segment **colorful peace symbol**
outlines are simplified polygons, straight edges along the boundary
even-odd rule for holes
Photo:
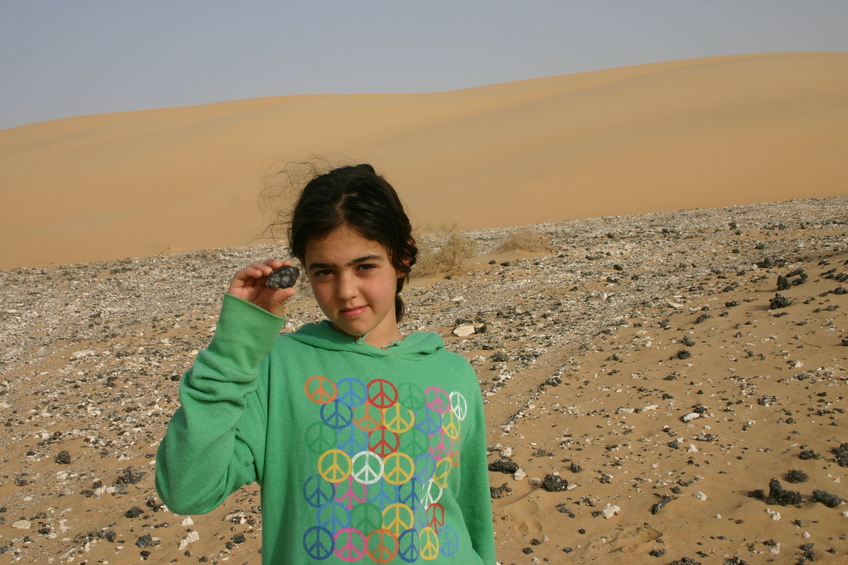
[[[342,429],[349,425],[353,419],[353,414],[351,408],[338,401],[331,401],[330,403],[322,405],[320,411],[321,420],[328,426],[334,429]]]
[[[448,393],[439,387],[430,387],[424,390],[426,405],[437,412],[444,413],[451,410],[451,402]]]
[[[424,482],[432,478],[433,474],[435,473],[437,460],[430,452],[424,452],[415,458],[415,478],[422,482]]]
[[[425,406],[425,401],[423,392],[419,386],[409,382],[407,382],[397,386],[399,398],[399,400],[406,408],[416,411]]]
[[[379,507],[371,503],[362,503],[353,508],[351,515],[351,523],[353,527],[363,532],[369,532],[382,527],[382,513]]]
[[[438,533],[439,541],[442,554],[449,557],[455,555],[459,548],[459,537],[455,529],[450,526],[443,526]]]
[[[384,463],[380,456],[370,451],[363,451],[356,454],[352,460],[352,470],[351,474],[356,481],[362,484],[368,485],[376,483],[382,476],[384,468]]]
[[[368,403],[353,407],[353,423],[359,428],[364,431],[369,432],[373,431],[382,427],[382,420],[383,418],[382,411]]]
[[[432,434],[430,437],[430,447],[429,451],[438,461],[446,458],[450,455],[450,450],[449,446],[451,441],[447,436],[444,431],[440,429],[437,433]]]
[[[419,554],[419,549],[418,545],[419,541],[417,532],[414,528],[407,530],[400,535],[398,539],[398,556],[406,562],[411,563],[417,561]]]
[[[397,403],[382,412],[382,422],[384,427],[395,433],[404,433],[414,426],[415,418],[414,412],[403,407],[400,403]]]
[[[337,446],[348,454],[352,456],[361,451],[368,449],[368,434],[354,425],[350,425],[338,431]]]
[[[355,528],[345,528],[338,531],[334,536],[335,552],[336,556],[344,561],[349,562],[357,561],[361,559],[366,555],[367,547],[367,540],[364,534],[359,530]]]
[[[448,437],[455,440],[460,437],[460,429],[461,423],[459,419],[452,410],[443,414],[442,428]]]
[[[374,379],[368,383],[368,402],[373,406],[382,410],[388,409],[396,403],[398,399],[398,391],[392,383],[383,379]]]
[[[448,477],[452,469],[452,463],[450,458],[446,458],[438,461],[436,466],[436,470],[432,479],[440,488],[447,488],[448,484]]]
[[[425,434],[429,435],[438,432],[441,428],[442,424],[441,419],[441,414],[429,407],[424,407],[416,412],[415,417],[415,427]]]
[[[355,378],[346,378],[341,380],[337,384],[337,396],[339,401],[350,407],[358,406],[364,403],[367,399],[368,395],[365,383]]]
[[[305,482],[303,488],[303,494],[306,501],[311,507],[319,508],[334,498],[335,492],[335,486],[331,483],[324,481],[320,475],[312,475]]]
[[[331,379],[321,376],[314,376],[307,379],[304,387],[305,393],[310,400],[318,404],[326,404],[336,399],[337,391],[335,383]]]
[[[369,450],[384,458],[390,454],[396,452],[400,445],[400,435],[383,428],[374,431],[369,434]]]
[[[397,487],[398,501],[406,505],[411,508],[416,508],[420,503],[420,488],[421,482],[414,477],[407,482]]]
[[[391,504],[398,502],[398,498],[397,487],[383,480],[382,480],[377,483],[369,486],[369,502],[373,503],[380,507],[381,511]]]
[[[427,527],[422,529],[419,535],[419,551],[422,558],[426,560],[433,560],[437,558],[439,554],[439,542],[437,533],[431,527]]]
[[[432,478],[422,485],[422,496],[421,503],[426,506],[429,506],[434,503],[438,502],[443,494],[443,488],[438,485]]]
[[[404,504],[399,503],[395,503],[386,507],[383,513],[383,527],[391,531],[398,537],[404,531],[412,527],[414,523],[414,516],[410,507]]]
[[[345,482],[345,486],[343,489],[341,484],[338,485],[337,494],[334,499],[338,502],[345,504],[346,508],[350,509],[354,508],[357,504],[366,502],[368,494],[367,486],[360,483],[354,480],[352,475]]]
[[[319,454],[336,446],[337,440],[337,433],[334,429],[329,427],[318,421],[310,425],[306,430],[305,439],[305,443],[307,447],[312,453]]]
[[[464,396],[460,392],[451,392],[449,396],[453,414],[461,421],[465,420],[468,410],[467,402]]]
[[[327,451],[321,455],[318,461],[318,472],[325,480],[331,483],[339,483],[345,480],[351,473],[351,458],[344,452],[338,449],[333,449]]]
[[[311,559],[323,560],[329,557],[333,553],[334,547],[334,541],[331,533],[323,528],[317,526],[309,528],[304,534],[303,539],[303,545],[304,549]]]
[[[428,526],[438,533],[440,527],[445,524],[445,512],[444,507],[440,504],[436,503],[427,507]]]
[[[380,528],[371,532],[368,537],[368,556],[374,561],[378,563],[386,563],[391,560],[397,555],[398,547],[397,538],[390,530]]]
[[[414,474],[414,462],[410,456],[401,452],[395,452],[384,458],[384,463],[383,478],[389,483],[395,485],[401,484],[411,479]]]
[[[319,509],[318,516],[318,524],[334,534],[340,530],[350,526],[350,513],[347,507],[338,502],[328,502]]]

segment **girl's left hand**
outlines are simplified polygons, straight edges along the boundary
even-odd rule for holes
[[[271,313],[281,317],[285,315],[284,302],[296,293],[295,288],[275,289],[265,286],[267,277],[273,270],[285,265],[291,265],[292,261],[269,260],[261,263],[255,263],[238,271],[232,279],[228,292],[233,295],[263,308]]]

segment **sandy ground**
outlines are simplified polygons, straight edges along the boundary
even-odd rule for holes
[[[848,355],[848,199],[844,197],[540,224],[534,228],[551,240],[547,250],[497,252],[509,229],[471,231],[479,255],[451,277],[416,278],[404,292],[411,315],[401,331],[434,331],[475,366],[486,405],[497,554],[502,564],[562,563],[727,565],[814,562],[837,565],[848,560],[848,435],[845,416]],[[258,563],[261,528],[258,487],[251,485],[232,495],[219,509],[203,516],[176,516],[161,505],[152,484],[156,447],[176,406],[180,376],[210,337],[228,278],[240,266],[273,252],[264,245],[0,272],[0,331],[3,335],[0,389],[0,456],[0,563],[131,564],[145,560],[156,563]],[[321,316],[303,287],[290,306],[289,330]],[[460,326],[473,326],[474,333],[460,338],[453,332]],[[770,492],[773,479],[785,492]]]
[[[266,180],[286,162],[314,155],[336,155],[372,163],[397,185],[418,226],[456,221],[464,229],[520,225],[577,218],[845,195],[848,165],[848,53],[783,53],[684,60],[537,79],[451,92],[419,94],[272,97],[199,106],[78,117],[0,130],[0,268],[102,260],[252,243],[266,224],[255,203]]]

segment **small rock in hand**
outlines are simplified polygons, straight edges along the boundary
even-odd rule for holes
[[[268,275],[266,282],[266,286],[275,289],[291,288],[296,282],[299,275],[299,268],[289,265],[285,265],[273,271]]]

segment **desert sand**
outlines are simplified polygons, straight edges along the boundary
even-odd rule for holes
[[[255,203],[266,179],[287,162],[314,155],[337,155],[374,164],[401,190],[418,226],[455,222],[465,229],[520,225],[577,218],[845,195],[848,162],[848,53],[780,53],[684,60],[566,75],[441,93],[284,96],[188,107],[78,117],[0,130],[0,268],[71,263],[248,244],[254,242],[266,223]]]
[[[207,516],[177,516],[164,507],[153,486],[156,447],[178,402],[179,378],[212,336],[226,283],[237,268],[280,251],[256,236],[266,225],[255,203],[267,177],[288,160],[319,153],[370,161],[398,186],[425,243],[424,226],[456,220],[476,246],[476,256],[450,276],[415,277],[404,293],[410,314],[401,331],[435,331],[475,366],[486,406],[497,557],[503,565],[546,563],[727,565],[814,562],[835,565],[848,561],[848,424],[845,419],[848,354],[848,163],[848,53],[799,53],[728,57],[662,63],[433,94],[285,97],[67,119],[0,131],[0,189],[3,195],[0,275],[0,563],[258,563],[262,523],[257,485],[246,486]],[[550,241],[545,249],[498,251],[516,226],[530,225]],[[303,284],[291,305],[286,332],[321,316]]]
[[[814,562],[837,565],[848,560],[848,433],[846,389],[848,382],[848,197],[546,223],[534,227],[550,239],[548,250],[496,252],[511,229],[470,231],[479,255],[451,277],[414,278],[405,294],[410,316],[400,329],[434,331],[475,366],[486,405],[490,469],[498,558],[502,564],[568,563],[725,565]],[[0,272],[0,331],[4,337],[0,389],[0,454],[0,563],[130,564],[145,560],[155,563],[258,563],[261,526],[257,485],[248,485],[207,516],[178,516],[161,506],[153,485],[156,448],[176,407],[180,377],[210,338],[229,276],[236,268],[271,252],[266,245]],[[287,331],[321,317],[303,283],[290,305]],[[772,479],[791,494],[769,492]],[[473,327],[471,335],[454,335],[460,326]],[[787,289],[778,291],[778,276],[786,277]]]

